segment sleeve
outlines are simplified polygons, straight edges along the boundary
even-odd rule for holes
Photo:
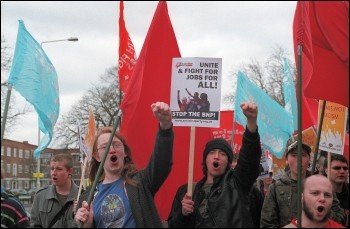
[[[187,184],[179,187],[174,198],[169,216],[167,221],[168,221],[169,228],[184,228],[188,227],[193,228],[192,226],[189,226],[189,221],[191,216],[184,216],[182,213],[182,204],[181,202],[187,190]]]
[[[14,197],[10,197],[1,201],[1,227],[5,226],[11,228],[26,228],[30,226],[29,219],[24,207],[20,201],[16,198]]]
[[[333,193],[333,203],[331,208],[331,212],[329,218],[332,219],[340,224],[344,225],[342,226],[346,225],[346,215],[343,209],[341,208],[340,203],[337,197],[336,193]]]
[[[168,176],[171,170],[173,162],[173,147],[174,137],[173,126],[169,129],[163,130],[158,125],[158,133],[157,133],[153,150],[150,160],[145,170],[146,178],[151,186],[151,191],[153,195],[157,192]]]
[[[237,176],[236,176],[242,186],[243,190],[248,194],[253,184],[257,178],[259,174],[259,167],[261,155],[260,134],[259,136],[258,130],[252,134],[246,127],[243,137],[242,143],[242,147],[239,154],[239,159],[237,165],[235,169]]]
[[[260,228],[278,228],[279,226],[278,204],[277,203],[275,188],[275,183],[274,183],[270,185],[268,194],[265,197],[261,213]]]

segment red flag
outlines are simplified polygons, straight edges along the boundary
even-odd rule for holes
[[[237,123],[233,126],[234,116],[234,111],[230,110],[225,110],[227,111],[220,111],[220,127],[218,128],[211,128],[214,138],[222,137],[222,138],[226,139],[231,146],[232,146],[234,154],[235,153],[239,153],[240,149],[241,149],[244,130],[245,130],[243,126]],[[232,142],[232,136],[233,132],[234,134],[233,141],[234,139],[233,145]]]
[[[302,45],[302,72],[303,92],[307,97],[325,100],[335,102],[343,105],[349,107],[349,1],[304,2],[298,1],[295,13],[293,26],[294,36],[294,50],[296,62],[298,65],[297,56],[297,49],[298,45]]]
[[[168,13],[167,3],[160,0],[153,18],[132,76],[122,102],[121,107],[123,113],[121,125],[121,130],[131,147],[134,161],[138,168],[143,168],[148,163],[153,148],[155,137],[158,127],[158,123],[151,112],[150,105],[158,100],[170,104],[171,74],[172,58],[181,56],[174,31]],[[156,204],[160,215],[162,219],[167,219],[175,193],[178,187],[187,182],[187,174],[190,137],[190,127],[174,127],[175,136],[173,160],[174,162],[171,173],[156,195]],[[196,132],[194,179],[197,180],[203,176],[201,168],[202,154],[206,142],[213,137],[210,128],[196,128]]]
[[[136,55],[133,43],[132,42],[126,29],[124,18],[124,5],[123,1],[120,1],[120,6],[119,29],[119,53],[118,68],[119,86],[121,90],[125,93],[129,81],[135,66],[137,58]]]

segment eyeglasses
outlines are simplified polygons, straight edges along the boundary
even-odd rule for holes
[[[342,169],[346,171],[348,170],[348,167],[344,166],[343,167],[339,166],[336,166],[332,167],[332,169],[337,170],[341,170]]]
[[[122,148],[124,146],[123,143],[117,142],[112,142],[111,147],[115,150]],[[104,152],[107,146],[107,144],[102,146],[98,148],[96,149],[101,152],[101,151]]]

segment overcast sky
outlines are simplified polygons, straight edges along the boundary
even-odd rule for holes
[[[43,48],[57,70],[60,94],[60,116],[67,114],[72,105],[78,101],[83,93],[92,86],[92,82],[97,82],[100,75],[104,74],[105,70],[117,64],[119,41],[118,21],[119,17],[119,1],[85,1],[79,2],[71,1],[67,2],[1,1],[1,34],[12,48],[15,48],[18,26],[18,20],[23,20],[27,29],[38,42],[66,39],[70,37],[77,37],[80,41],[74,42],[67,41],[47,43],[43,44]],[[209,57],[222,58],[223,67],[222,94],[226,93],[231,88],[229,77],[233,68],[253,58],[260,60],[267,57],[275,45],[280,45],[293,55],[292,24],[296,5],[296,1],[288,2],[255,2],[185,1],[168,1],[168,10],[182,57]],[[154,1],[144,2],[133,1],[124,3],[124,13],[126,25],[138,56],[140,52],[158,2]],[[38,119],[35,111],[20,119],[15,131],[5,138],[18,141],[28,141],[32,144],[37,144]],[[17,95],[18,105],[24,99],[13,89],[13,94]],[[7,79],[8,73],[1,72],[1,82]],[[233,107],[222,107],[222,109],[233,108]]]

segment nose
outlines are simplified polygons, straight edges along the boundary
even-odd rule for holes
[[[219,158],[219,151],[216,150],[214,153],[214,158]]]
[[[323,203],[325,202],[325,194],[324,193],[320,193],[319,197],[319,201]]]

